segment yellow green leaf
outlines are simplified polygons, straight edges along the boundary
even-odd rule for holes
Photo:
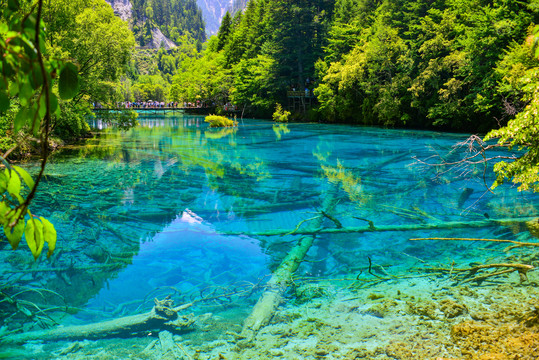
[[[9,178],[4,174],[6,173],[0,172],[0,193],[2,193],[6,191]]]
[[[7,238],[11,245],[13,250],[17,249],[18,246],[23,235],[25,226],[24,225],[24,219],[20,219],[15,225],[16,226],[10,227],[9,224],[9,220],[8,222],[4,224],[4,232]]]
[[[51,223],[46,219],[42,217],[40,217],[40,219],[43,225],[43,230],[44,240],[48,243],[48,247],[47,258],[49,258],[52,254],[54,252],[57,238],[57,233],[52,223]]]
[[[25,238],[28,245],[35,259],[37,259],[41,253],[44,245],[43,236],[43,224],[38,220],[32,218],[27,222],[26,227],[24,231]]]
[[[7,187],[7,190],[10,195],[16,198],[21,202],[20,189],[21,191],[21,182],[19,177],[16,172],[13,171],[9,173],[9,179]],[[5,172],[7,173],[9,170],[6,169]]]
[[[11,209],[6,203],[7,202],[3,201],[1,202],[0,203],[0,224],[5,224],[7,220],[7,216]]]
[[[31,189],[33,188],[35,184],[34,181],[27,171],[22,168],[18,166],[13,166],[13,168],[17,173],[23,179],[27,186]]]

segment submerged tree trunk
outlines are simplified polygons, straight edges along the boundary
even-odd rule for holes
[[[287,254],[266,285],[266,289],[259,299],[248,318],[245,320],[241,335],[248,340],[252,340],[260,329],[264,326],[268,324],[280,303],[283,301],[283,295],[292,278],[293,273],[296,271],[314,242],[316,234],[310,234],[300,238],[296,245]],[[336,188],[328,193],[323,205],[323,213],[331,214],[337,203],[335,195]],[[314,229],[320,228],[325,217],[321,216],[316,218],[311,226]]]
[[[229,235],[245,235],[253,237],[260,236],[307,235],[349,233],[381,232],[396,231],[407,231],[430,230],[443,229],[466,228],[478,228],[494,226],[494,225],[509,226],[520,224],[527,226],[525,223],[537,219],[536,217],[523,217],[521,218],[487,219],[483,220],[467,221],[455,221],[445,222],[399,225],[383,225],[375,226],[373,222],[365,220],[369,222],[369,226],[355,227],[329,228],[322,228],[316,225],[303,229],[289,229],[283,230],[279,229],[260,232],[222,232],[222,234]]]
[[[150,312],[92,324],[84,325],[60,327],[44,330],[32,331],[4,337],[0,342],[8,344],[22,343],[33,340],[51,341],[64,340],[98,339],[100,338],[130,336],[137,333],[148,332],[152,330],[168,330],[176,332],[189,330],[194,322],[193,315],[180,315],[178,312],[192,306],[192,302],[178,307],[173,307],[173,301],[167,298],[161,301],[155,299],[155,306]]]

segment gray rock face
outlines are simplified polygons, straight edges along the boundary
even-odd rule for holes
[[[206,34],[211,35],[216,34],[219,28],[222,19],[227,10],[231,10],[234,0],[197,0],[197,5],[201,8],[206,25]]]
[[[114,10],[115,14],[123,20],[128,22],[130,18],[131,20],[132,14],[132,5],[130,1],[131,0],[106,0],[107,4],[108,2]]]
[[[130,0],[104,0],[109,3],[114,10],[115,15],[116,15],[125,21],[129,21],[132,17],[132,5]],[[163,47],[168,50],[177,46],[176,44],[169,39],[162,33],[160,29],[154,28],[152,31],[152,41],[149,47],[159,49],[157,48]]]
[[[154,48],[158,49],[162,47],[167,50],[168,50],[177,46],[176,44],[169,39],[162,33],[160,29],[156,28],[155,28],[153,29],[152,30],[152,38],[151,47]]]

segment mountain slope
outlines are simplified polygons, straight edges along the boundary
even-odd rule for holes
[[[197,0],[197,5],[201,8],[206,25],[206,32],[208,36],[216,34],[220,26],[223,17],[228,10],[232,14],[236,12],[244,9],[246,5],[249,0]]]
[[[121,18],[122,20],[127,21],[132,18],[132,5],[130,1],[128,0],[104,0],[108,3],[109,3],[114,10],[115,14]]]
[[[187,38],[191,38],[201,45],[206,39],[205,28],[201,10],[197,5],[195,0],[106,0],[113,8],[118,16],[129,23],[140,47],[158,48],[162,46],[167,49],[174,47],[176,43],[184,42]]]
[[[208,35],[216,34],[219,28],[221,20],[226,12],[233,5],[233,0],[197,0],[197,5],[201,8],[206,25],[206,31]]]

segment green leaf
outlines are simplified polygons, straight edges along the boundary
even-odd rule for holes
[[[37,54],[35,49],[32,44],[27,41],[26,41],[22,43],[22,48],[23,46],[24,51],[28,58],[29,59],[33,60],[37,58]],[[37,62],[33,63],[36,64],[37,64]],[[29,35],[31,34],[27,34],[27,36]]]
[[[33,188],[35,184],[34,181],[28,172],[22,168],[14,165],[13,168],[17,173],[24,181],[29,188],[30,189],[32,189]]]
[[[30,82],[28,78],[26,76],[24,79],[20,80],[21,86],[20,84],[19,95],[20,105],[24,106],[27,104],[34,93]]]
[[[9,220],[8,223],[4,224],[4,232],[7,238],[11,245],[13,250],[17,249],[21,239],[24,232],[25,225],[24,223],[24,219],[19,219],[15,225],[16,226],[10,227],[9,226]]]
[[[2,62],[4,76],[9,77],[11,77],[14,73],[13,67],[10,62],[10,56],[11,58],[14,57],[7,54],[4,54],[5,57]]]
[[[19,92],[19,83],[17,81],[13,81],[10,85],[9,92],[10,96],[14,96],[18,94]]]
[[[73,98],[77,94],[79,85],[78,70],[76,66],[70,63],[67,63],[60,73],[59,84],[58,83],[60,97],[65,100]]]
[[[8,193],[13,197],[19,200],[20,204],[24,201],[20,195],[21,186],[21,182],[19,177],[13,170],[9,175],[9,179],[7,189]],[[6,169],[5,172],[6,172],[10,171]]]
[[[46,98],[45,94],[42,94],[39,101],[39,106],[38,110],[39,114],[39,119],[41,119],[45,117],[47,111],[47,107]],[[33,124],[34,126],[37,124]]]
[[[2,193],[6,191],[7,189],[8,180],[9,180],[6,176],[4,172],[0,172],[0,193]],[[0,222],[1,224],[1,219]],[[2,203],[3,205],[3,202]]]
[[[7,205],[5,201],[1,201],[3,202],[0,202],[0,224],[2,224],[6,225],[9,212],[13,210]]]
[[[13,11],[15,11],[19,10],[20,6],[18,0],[8,0],[8,8]]]
[[[31,15],[27,16],[23,24],[25,31],[26,32],[28,32],[30,30],[35,29],[36,25],[36,16],[33,14],[29,14]],[[32,38],[35,33],[28,36],[30,38]]]
[[[4,91],[0,91],[0,113],[8,110],[10,106],[10,100],[6,92]]]
[[[55,114],[59,115],[59,112],[56,110],[59,110],[58,105],[58,100],[57,96],[53,93],[51,92],[49,95],[49,99],[50,115]]]
[[[32,87],[35,89],[39,88],[43,83],[43,75],[41,69],[41,68],[37,62],[36,62],[33,67],[32,72],[30,78],[32,82]]]
[[[44,246],[43,235],[43,224],[38,220],[32,217],[27,223],[24,232],[25,238],[28,245],[36,261],[41,253]]]
[[[40,219],[43,225],[43,232],[44,240],[48,243],[48,247],[47,258],[49,258],[52,254],[54,252],[57,238],[57,233],[52,223],[51,223],[46,219],[42,217],[40,217]]]
[[[42,251],[44,245],[43,236],[43,224],[38,220],[32,218],[27,222],[26,227],[24,231],[25,238],[28,245],[36,261]]]
[[[31,116],[29,107],[22,107],[17,114],[14,120],[14,132],[16,133],[27,123]]]

